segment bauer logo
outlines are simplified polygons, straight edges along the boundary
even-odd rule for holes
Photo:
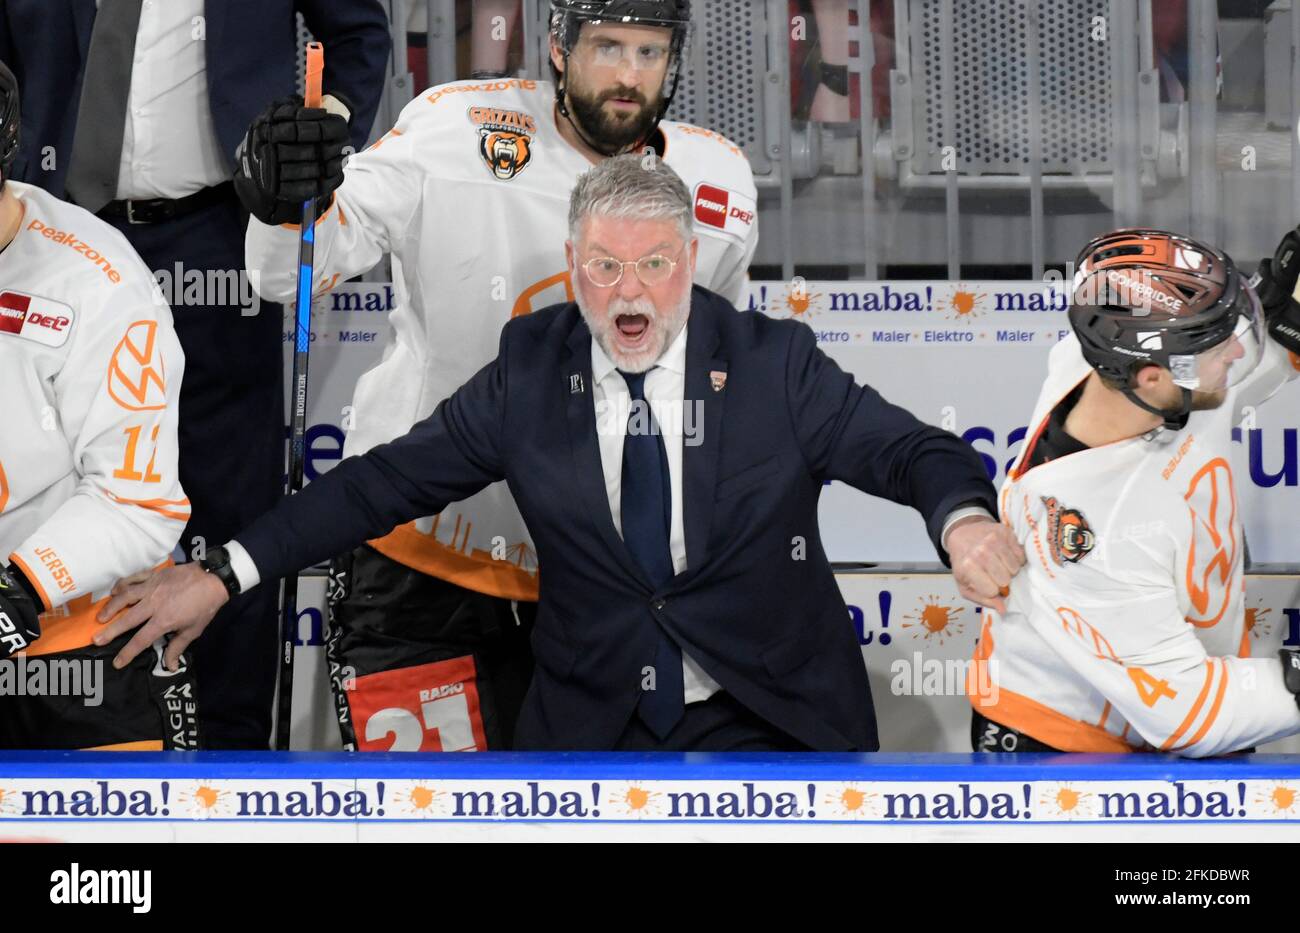
[[[697,222],[723,231],[740,239],[745,238],[754,221],[756,205],[754,200],[740,193],[712,185],[701,183],[696,186],[694,197],[694,215]]]
[[[74,313],[70,306],[47,298],[11,291],[0,292],[0,333],[11,333],[50,347],[61,347],[67,340],[74,318]]]

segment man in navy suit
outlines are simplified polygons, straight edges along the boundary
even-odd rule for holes
[[[506,478],[536,541],[542,595],[533,638],[537,667],[517,726],[518,747],[539,749],[874,750],[878,744],[864,661],[818,534],[817,500],[824,481],[831,478],[918,509],[967,596],[992,607],[1025,558],[1005,527],[992,520],[995,492],[971,447],[856,384],[818,349],[806,325],[738,311],[718,295],[691,285],[697,242],[690,236],[691,195],[671,168],[634,154],[604,161],[581,178],[572,195],[566,249],[577,300],[510,321],[502,333],[498,357],[404,436],[343,462],[291,500],[282,502],[202,563],[163,571],[114,598],[101,618],[131,605],[96,638],[106,642],[146,620],[118,661],[171,631],[167,664],[195,637],[230,594],[300,568],[421,514],[431,514],[495,481]],[[458,723],[429,700],[422,713],[439,718],[447,748]],[[394,732],[423,710],[388,710]]]
[[[121,230],[160,281],[187,361],[181,391],[180,476],[193,511],[179,545],[190,558],[221,542],[274,504],[284,487],[282,306],[260,303],[244,272],[245,217],[231,185],[237,147],[253,119],[272,99],[293,93],[297,79],[296,11],[327,49],[323,86],[330,115],[317,109],[307,130],[323,143],[364,145],[379,104],[390,46],[386,15],[376,0],[0,0],[0,59],[10,66],[23,89],[21,147],[10,175],[86,207]],[[275,586],[239,598],[222,613],[222,624],[194,652],[202,686],[199,741],[212,748],[265,748],[269,742],[277,653]]]

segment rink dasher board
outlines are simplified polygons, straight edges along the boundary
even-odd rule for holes
[[[807,324],[821,349],[842,369],[921,419],[964,437],[982,459],[995,486],[1000,486],[1024,442],[1032,409],[1046,374],[1049,353],[1070,331],[1064,282],[962,280],[852,281],[751,281],[740,308]],[[378,363],[393,340],[388,319],[401,291],[391,283],[345,283],[314,299],[305,473],[309,481],[339,462],[357,379]],[[1255,562],[1300,564],[1300,542],[1289,519],[1300,478],[1300,439],[1291,416],[1300,400],[1299,379],[1286,386],[1236,429],[1232,449],[1237,497]],[[924,523],[912,509],[869,496],[837,480],[824,486],[818,509],[822,545],[832,562],[924,562],[936,559]],[[286,375],[292,368],[292,308],[286,308],[284,358]],[[563,300],[564,289],[557,285],[552,300]]]
[[[810,839],[1205,840],[1300,840],[1300,757],[1278,755],[1194,762],[1165,756],[823,754],[663,755],[623,753],[513,753],[402,755],[323,753],[48,753],[0,755],[0,839],[37,838],[73,841],[366,841],[388,839]]]

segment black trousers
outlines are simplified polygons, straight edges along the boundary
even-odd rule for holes
[[[1003,753],[1030,752],[1055,752],[1059,750],[1012,728],[993,721],[972,710],[971,739],[973,751],[996,754]]]
[[[120,218],[105,218],[125,235],[151,270],[172,281],[169,294],[176,330],[186,358],[180,401],[179,444],[181,482],[191,503],[191,518],[179,543],[190,560],[201,542],[204,547],[220,546],[282,496],[285,472],[285,438],[282,343],[283,311],[280,304],[260,303],[255,314],[241,313],[241,303],[249,292],[243,272],[245,217],[233,192],[227,200],[163,223],[133,225]],[[269,744],[278,647],[278,580],[263,580],[255,590],[230,600],[191,648],[205,699],[199,712],[204,747],[220,749],[266,749]]]
[[[136,633],[128,631],[101,648],[89,642],[68,650],[0,661],[7,688],[35,689],[34,693],[0,695],[0,749],[44,749],[197,750],[201,742],[196,714],[201,705],[190,660],[192,651],[185,651],[175,674],[164,670],[158,648],[149,646],[121,671],[113,669],[112,660]],[[43,619],[46,636],[70,621],[66,616]],[[83,614],[70,622],[89,635],[91,631]]]
[[[644,724],[635,714],[616,743],[614,751],[808,751],[809,747],[780,730],[751,711],[725,691],[719,691],[705,701],[687,704],[682,720],[662,742]]]
[[[364,545],[331,561],[326,649],[333,696],[344,748],[372,751],[506,750],[512,748],[517,718],[534,671],[531,638],[538,604],[487,596],[412,569]]]

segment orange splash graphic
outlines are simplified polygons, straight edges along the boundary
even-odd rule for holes
[[[939,302],[939,309],[950,314],[950,319],[966,319],[980,316],[983,310],[983,304],[988,297],[987,293],[979,293],[968,290],[961,283],[957,283],[947,300]]]
[[[1256,803],[1262,804],[1266,809],[1270,809],[1274,814],[1292,816],[1297,815],[1298,794],[1295,788],[1285,785],[1275,785],[1266,796],[1256,797]]]
[[[404,794],[399,794],[395,799],[408,812],[421,816],[427,816],[433,813],[439,798],[443,792],[422,784],[415,784]]]
[[[657,799],[662,795],[658,792],[650,791],[638,785],[629,785],[621,793],[615,792],[611,798],[613,805],[627,815],[637,817],[651,816],[657,808]]]
[[[853,785],[846,785],[837,793],[830,793],[823,798],[823,802],[839,817],[858,818],[872,817],[872,803],[877,794],[865,792]]]
[[[918,612],[904,615],[903,628],[913,628],[912,636],[923,638],[927,641],[936,640],[940,645],[944,644],[947,638],[961,636],[965,624],[958,617],[965,611],[965,607],[945,605],[940,602],[937,594],[931,594],[919,601]]]
[[[1049,813],[1059,816],[1070,816],[1082,814],[1084,801],[1090,795],[1077,790],[1067,785],[1059,785],[1055,792],[1039,800]]]
[[[220,815],[229,795],[229,791],[224,791],[205,783],[198,783],[193,786],[192,790],[181,794],[178,799],[182,803],[188,804],[191,809],[191,815],[197,818],[205,818]]]
[[[1245,623],[1246,631],[1254,637],[1265,637],[1271,632],[1271,620],[1265,618],[1271,613],[1271,609],[1260,605],[1245,608]]]
[[[784,299],[784,303],[793,316],[798,317],[809,312],[815,299],[821,297],[821,293],[810,293],[806,287],[796,286],[788,286]]]

